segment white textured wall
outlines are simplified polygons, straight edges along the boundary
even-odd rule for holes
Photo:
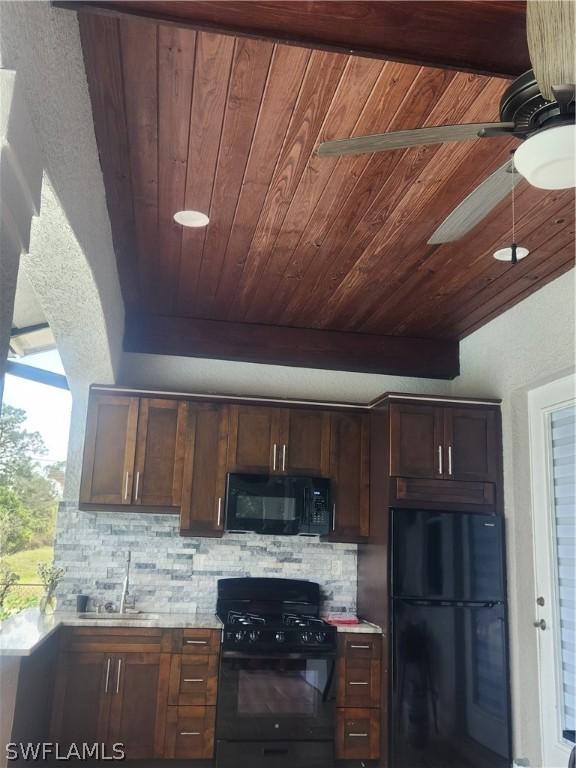
[[[502,398],[505,497],[508,543],[508,574],[511,639],[515,757],[528,757],[531,766],[542,766],[538,690],[537,647],[537,633],[532,624],[536,615],[530,483],[529,431],[527,393],[542,384],[562,377],[574,370],[575,359],[574,270],[548,285],[468,337],[461,344],[461,376],[453,382],[454,395],[497,397]]]
[[[45,170],[40,215],[33,221],[29,253],[21,259],[21,268],[25,270],[56,339],[74,399],[71,426],[66,498],[77,498],[88,386],[91,382],[114,383],[121,354],[124,316],[103,182],[96,142],[76,13],[51,7],[49,2],[4,2],[0,3],[0,67],[15,70],[27,104]]]
[[[329,400],[335,402],[345,402],[366,403],[387,391],[400,391],[436,394],[450,394],[451,382],[445,381],[360,373],[246,363],[231,361],[129,353],[124,353],[118,381],[122,385],[136,387],[148,387],[185,392],[275,397],[283,398]]]

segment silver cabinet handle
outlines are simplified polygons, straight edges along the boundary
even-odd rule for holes
[[[438,445],[438,471],[441,476],[443,473],[443,449],[442,445]]]
[[[136,472],[135,487],[135,492],[134,497],[135,501],[138,501],[139,492],[140,478],[140,472],[138,471]]]
[[[204,640],[185,640],[186,644],[199,645],[206,645],[208,641]]]
[[[349,681],[349,685],[360,686],[368,686],[369,683],[364,681]]]
[[[360,738],[367,738],[369,734],[367,733],[347,733],[348,737],[352,737],[353,738],[357,737]]]
[[[120,682],[121,671],[122,659],[118,659],[117,677],[116,684],[116,694],[120,693],[119,692]]]
[[[220,527],[221,523],[221,515],[222,501],[222,497],[218,497],[217,521],[217,527]]]
[[[109,680],[110,674],[111,659],[110,656],[107,660],[106,676],[105,681],[105,693],[108,693]]]
[[[332,531],[335,531],[336,525],[336,505],[334,502],[333,507],[333,514],[332,527]]]
[[[273,471],[277,470],[276,469],[277,453],[277,444],[274,444],[273,447]]]
[[[366,645],[352,644],[351,643],[350,648],[357,649],[370,649],[371,647],[372,646],[365,644]]]
[[[128,500],[128,490],[129,478],[129,474],[127,471],[125,474],[124,495],[124,500]]]
[[[185,678],[184,677],[183,682],[189,683],[193,683],[204,682],[204,679],[200,678]]]
[[[199,736],[202,734],[199,732],[194,732],[182,731],[184,732],[180,732],[180,736]]]
[[[452,468],[452,445],[448,445],[448,473],[451,477],[453,473]]]
[[[286,444],[283,444],[282,457],[282,470],[285,471],[286,467],[286,451],[287,447]]]

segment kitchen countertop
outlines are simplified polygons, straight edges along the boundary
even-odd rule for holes
[[[43,616],[37,608],[29,608],[2,622],[0,629],[0,656],[29,656],[49,637],[60,627],[98,626],[107,627],[146,627],[167,629],[176,628],[198,628],[221,629],[222,623],[215,614],[203,613],[186,614],[168,613],[143,614],[141,619],[111,614],[101,619],[102,613],[91,616],[81,617],[75,612],[57,612],[52,615]],[[381,627],[362,620],[358,625],[337,625],[338,632],[355,633],[382,633]]]
[[[361,620],[359,624],[345,625],[336,625],[338,632],[353,633],[365,633],[382,634],[382,627],[367,621]]]
[[[68,626],[137,627],[160,628],[164,629],[179,628],[197,628],[220,629],[223,625],[215,614],[203,613],[177,614],[165,613],[144,614],[142,618],[128,618],[117,615],[106,615],[105,620],[95,613],[93,617],[81,617],[75,612],[57,612],[53,615],[43,616],[37,608],[29,608],[2,622],[0,629],[0,656],[29,656],[49,637],[59,628]]]

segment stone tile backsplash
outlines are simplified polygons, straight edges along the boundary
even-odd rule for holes
[[[257,576],[306,579],[317,582],[322,586],[325,612],[356,612],[357,548],[355,544],[332,544],[306,538],[227,534],[221,539],[180,537],[178,516],[143,513],[91,512],[79,511],[74,503],[62,502],[59,509],[55,551],[55,563],[67,570],[58,590],[58,605],[62,608],[75,608],[77,594],[87,594],[98,603],[119,602],[124,577],[127,551],[131,549],[130,590],[139,610],[166,612],[215,611],[216,585],[220,577]]]

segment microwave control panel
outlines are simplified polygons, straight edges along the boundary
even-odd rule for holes
[[[310,533],[316,533],[325,534],[329,532],[331,527],[331,515],[327,488],[326,491],[314,488],[311,493],[309,513],[309,517]]]

